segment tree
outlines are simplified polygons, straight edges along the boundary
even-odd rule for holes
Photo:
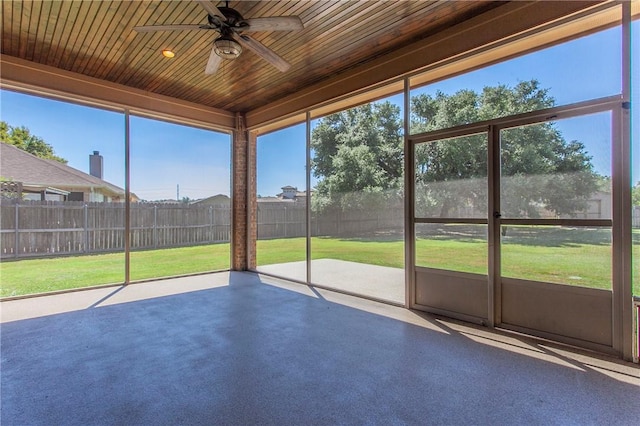
[[[313,174],[320,179],[314,192],[313,205],[315,211],[320,211],[330,206],[346,209],[356,207],[374,208],[378,203],[398,195],[398,190],[402,188],[403,149],[402,126],[399,107],[388,102],[360,106],[322,118],[312,132],[311,144],[314,154],[312,165]]]
[[[57,161],[66,164],[67,160],[56,155],[52,146],[48,144],[41,138],[31,133],[28,128],[23,126],[19,127],[14,127],[3,121],[0,121],[0,141],[15,146],[20,149],[30,153],[38,157]]]
[[[599,177],[593,170],[590,157],[586,153],[584,144],[575,140],[567,142],[552,122],[502,130],[501,135],[501,214],[508,217],[538,217],[546,210],[558,215],[572,216],[586,208],[588,197],[598,189]],[[422,144],[416,150],[417,205],[420,215],[447,217],[468,215],[470,209],[480,216],[486,215],[487,189],[487,134],[480,134]],[[480,94],[466,89],[449,96],[437,91],[436,96],[420,95],[412,99],[412,132],[423,132],[551,107],[555,102],[546,89],[541,89],[535,79],[510,88],[504,85],[485,87]]]
[[[635,206],[640,206],[640,181],[638,181],[632,188],[632,204]]]
[[[323,118],[313,130],[311,144],[314,154],[311,170],[319,180],[314,192],[313,205],[316,211],[332,206],[344,209],[358,206],[368,208],[387,202],[402,192],[403,161],[402,124],[399,108],[389,102],[364,105]],[[504,130],[501,134],[501,173],[502,214],[513,217],[538,217],[546,210],[558,215],[574,215],[585,208],[589,196],[597,190],[600,177],[596,174],[583,144],[578,141],[566,141],[552,122]],[[416,152],[416,206],[418,215],[446,217],[475,215],[486,216],[487,200],[487,135],[481,134],[418,145]],[[438,91],[434,96],[422,94],[412,98],[412,133],[426,132],[551,107],[556,101],[534,80],[519,83],[513,88],[503,85],[484,88],[480,94],[466,88],[450,96]]]

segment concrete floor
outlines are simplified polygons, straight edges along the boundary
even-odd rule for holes
[[[1,425],[118,425],[235,424],[241,425],[376,424],[514,424],[589,424],[636,425],[640,416],[640,371],[636,365],[535,340],[420,314],[392,306],[248,273],[222,273],[119,287],[96,289],[55,296],[2,302],[1,369]]]
[[[405,305],[405,273],[402,269],[331,259],[319,259],[311,261],[311,283],[349,293],[401,305]],[[256,269],[260,272],[299,281],[306,282],[306,261],[300,261],[260,266]]]

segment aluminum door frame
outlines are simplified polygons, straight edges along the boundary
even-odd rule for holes
[[[624,268],[625,253],[632,251],[625,233],[622,217],[631,213],[623,210],[622,203],[613,203],[612,219],[502,219],[493,212],[500,212],[500,130],[610,111],[612,118],[612,186],[614,199],[624,198],[624,178],[629,175],[630,162],[623,159],[631,141],[623,137],[625,104],[622,94],[564,106],[551,108],[420,134],[408,136],[406,145],[407,197],[411,204],[406,216],[408,222],[406,238],[407,250],[407,266],[411,268],[408,280],[408,307],[469,321],[506,328],[593,349],[620,354],[625,336],[618,331],[625,328],[625,300],[632,300],[630,277],[616,272]],[[500,225],[513,224],[611,227],[613,236],[612,249],[612,290],[602,290],[510,279],[501,278],[501,256]],[[414,152],[416,145],[444,139],[464,136],[486,132],[488,148],[488,206],[486,218],[478,219],[453,218],[449,219],[415,217],[415,171]],[[444,223],[488,224],[488,276],[418,267],[415,260],[415,225],[421,223]],[[543,324],[520,323],[507,315],[508,322],[503,320],[503,304],[529,300],[530,294],[553,292],[556,286],[566,294],[568,301],[583,299],[594,301],[598,310],[596,334],[597,338],[587,335],[572,335],[581,325],[569,330],[550,330]],[[585,317],[572,319],[578,325],[582,319],[588,324],[589,309],[568,313]],[[484,304],[483,312],[479,311],[477,302],[470,304],[463,299],[473,296]],[[424,302],[424,293],[430,294],[440,305]],[[473,288],[465,292],[465,285]],[[549,297],[543,296],[541,304]],[[602,336],[603,329],[608,331]]]

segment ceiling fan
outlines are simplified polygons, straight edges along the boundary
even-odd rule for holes
[[[207,23],[202,25],[177,24],[165,25],[137,26],[132,29],[141,32],[186,30],[214,30],[220,35],[215,40],[205,70],[205,74],[215,74],[223,59],[236,59],[242,52],[243,46],[254,52],[281,71],[285,72],[290,68],[290,64],[272,50],[244,33],[262,31],[287,31],[303,29],[303,24],[299,16],[284,16],[244,19],[241,14],[232,8],[228,7],[228,0],[225,7],[218,7],[212,1],[196,0],[207,12]]]

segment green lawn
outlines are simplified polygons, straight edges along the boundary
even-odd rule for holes
[[[404,262],[403,257],[404,244],[401,240],[383,241],[370,241],[317,237],[313,237],[311,243],[311,249],[312,259],[322,259],[327,258],[386,266],[403,268]],[[257,241],[257,265],[264,265],[305,260],[306,253],[305,238],[296,238]]]
[[[11,261],[0,262],[0,296],[4,297],[105,284],[120,283],[124,281],[124,253],[111,253],[107,254]],[[202,246],[133,252],[131,254],[131,281],[204,272],[224,269],[228,269],[230,264],[230,245],[227,243]]]
[[[603,288],[608,288],[610,279],[610,246],[602,242],[575,242],[568,244],[551,240],[548,245],[537,245],[523,237],[514,239],[504,246],[503,261],[503,275],[509,276]],[[124,255],[121,253],[0,262],[1,297],[122,282],[124,278]],[[131,254],[131,280],[138,280],[225,269],[229,267],[229,243],[202,246],[135,252]],[[486,242],[480,239],[437,238],[419,238],[416,243],[417,265],[486,274]],[[312,259],[328,258],[400,268],[404,266],[402,241],[390,239],[377,241],[315,237],[312,241]],[[257,242],[258,264],[263,265],[305,260],[305,238],[289,239],[263,240]],[[639,271],[640,261],[640,241],[634,241],[634,271]],[[640,271],[634,282],[634,294],[640,294]]]
[[[549,246],[537,246],[521,241],[503,245],[502,270],[503,276],[610,289],[611,261],[610,245],[589,243],[553,244]],[[419,238],[416,242],[416,265],[465,272],[487,274],[487,243],[479,239],[466,239],[462,241],[453,239],[435,239]],[[404,262],[403,256],[404,244],[400,241],[380,241],[344,240],[329,238],[312,238],[312,259],[330,258],[392,267],[403,268]],[[293,238],[289,239],[258,241],[258,264],[262,265],[305,260],[305,238]],[[640,294],[640,279],[635,279],[634,294]],[[640,245],[634,245],[635,252],[640,256]]]

